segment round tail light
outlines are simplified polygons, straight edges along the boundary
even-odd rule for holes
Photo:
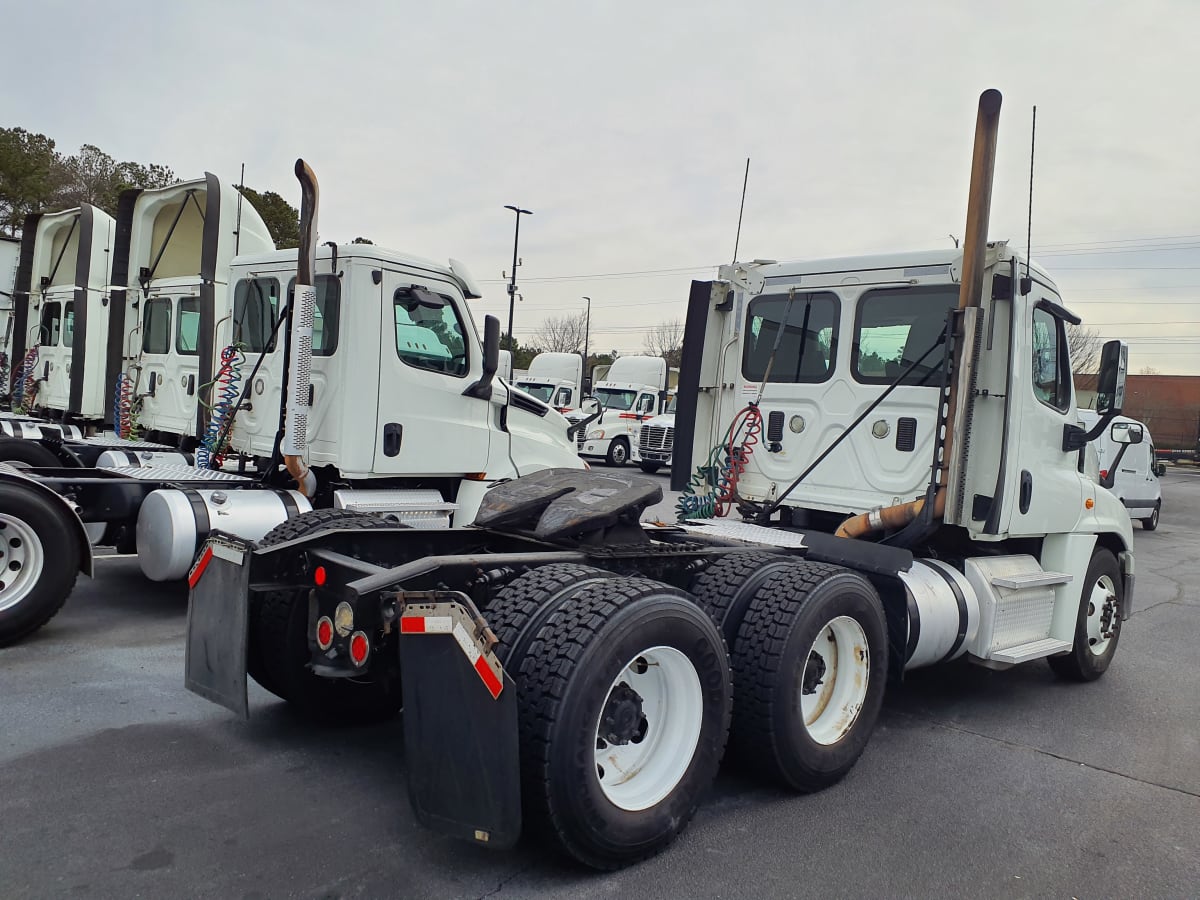
[[[316,641],[319,648],[323,651],[329,649],[333,642],[334,636],[334,628],[332,620],[327,616],[323,616],[317,620],[316,629]]]
[[[351,660],[355,666],[362,667],[366,663],[370,653],[370,644],[366,634],[360,630],[351,634],[349,645],[349,651]]]

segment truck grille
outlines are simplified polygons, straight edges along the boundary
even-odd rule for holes
[[[658,426],[644,425],[641,430],[639,437],[639,450],[650,450],[671,451],[673,447],[673,428]]]

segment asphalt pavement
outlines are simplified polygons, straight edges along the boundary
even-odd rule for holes
[[[82,578],[63,612],[31,640],[0,652],[0,893],[2,897],[440,898],[615,897],[1197,897],[1200,889],[1200,601],[1193,587],[1200,575],[1200,471],[1173,468],[1164,479],[1164,507],[1158,532],[1135,531],[1138,573],[1136,601],[1111,670],[1093,685],[1064,685],[1040,662],[998,673],[965,664],[920,671],[889,691],[876,733],[858,765],[842,783],[820,794],[797,797],[727,765],[683,838],[653,861],[610,875],[584,870],[529,839],[510,852],[493,852],[431,833],[417,824],[407,802],[401,724],[349,730],[312,729],[295,720],[279,701],[254,687],[248,724],[183,690],[186,589],[145,582],[132,558],[102,558],[94,580]]]

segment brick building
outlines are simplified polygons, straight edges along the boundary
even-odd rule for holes
[[[1160,449],[1196,450],[1200,432],[1200,376],[1146,375],[1129,374],[1127,378],[1126,395],[1123,414],[1145,423],[1154,439],[1156,447]],[[1096,381],[1097,375],[1076,375],[1075,381],[1078,405],[1083,408],[1094,407]]]

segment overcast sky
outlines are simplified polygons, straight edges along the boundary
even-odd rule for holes
[[[3,16],[7,69],[0,122],[49,134],[65,153],[92,142],[119,159],[164,163],[185,179],[210,170],[234,182],[244,161],[247,183],[300,203],[291,164],[303,155],[321,179],[321,240],[358,237],[434,259],[460,258],[488,288],[477,310],[508,315],[501,273],[511,265],[514,203],[535,211],[522,220],[516,336],[531,337],[544,317],[582,310],[581,294],[592,296],[592,348],[638,351],[645,327],[682,315],[689,279],[732,257],[745,159],[752,158],[739,257],[790,259],[945,246],[963,227],[976,99],[989,86],[1004,93],[991,237],[1025,243],[1031,106],[1038,106],[1032,249],[1055,275],[1068,303],[1104,335],[1132,341],[1131,371],[1200,374],[1200,58],[1200,2],[867,2],[656,3],[470,2],[379,3],[125,2],[39,2],[6,5]]]

